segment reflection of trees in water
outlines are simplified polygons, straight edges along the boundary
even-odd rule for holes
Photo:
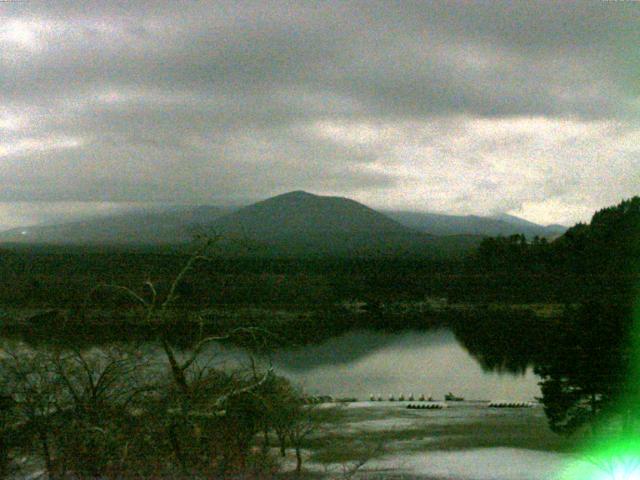
[[[638,434],[637,426],[640,416],[637,383],[629,379],[632,355],[632,316],[629,306],[591,301],[576,308],[567,308],[562,316],[555,320],[542,320],[529,313],[490,309],[475,312],[454,322],[453,330],[457,339],[481,365],[484,370],[524,374],[530,366],[540,378],[542,401],[551,429],[558,433],[569,434],[589,428],[595,433],[605,420],[606,427]]]
[[[551,327],[550,322],[537,318],[532,312],[485,308],[462,315],[451,325],[456,338],[479,363],[485,371],[504,373],[524,374],[529,367],[533,367],[545,348]]]
[[[536,368],[536,373],[542,377],[541,387],[545,409],[551,428],[555,431],[568,434],[579,431],[588,426],[596,433],[598,424],[607,419],[612,421],[624,429],[633,428],[638,412],[630,408],[635,403],[637,384],[629,378],[632,340],[631,333],[632,319],[630,309],[623,305],[610,305],[597,302],[591,302],[574,309],[569,309],[561,319],[554,340]]]

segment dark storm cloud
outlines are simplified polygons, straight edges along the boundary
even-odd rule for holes
[[[570,205],[598,205],[631,193],[629,186],[614,186],[585,200],[583,183],[571,180],[576,156],[591,152],[605,138],[612,158],[599,158],[603,168],[623,174],[637,166],[637,152],[627,144],[635,132],[639,107],[640,5],[629,2],[353,2],[32,2],[0,4],[0,200],[128,202],[147,201],[205,202],[228,198],[249,199],[298,188],[337,193],[379,203],[467,211],[471,204],[485,210],[520,209],[552,200],[568,208],[566,218],[579,214]],[[523,163],[538,162],[539,170],[510,178],[505,172],[517,145]],[[504,121],[538,118],[515,138]],[[466,138],[483,118],[482,139]],[[418,189],[416,177],[429,175],[430,189]],[[441,174],[443,163],[464,180]],[[538,129],[549,122],[546,137],[537,136]],[[602,137],[602,129],[619,137]],[[511,184],[520,177],[520,189]]]

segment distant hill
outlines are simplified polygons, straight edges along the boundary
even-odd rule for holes
[[[348,198],[321,196],[299,191],[281,195],[238,209],[209,206],[182,206],[84,219],[64,224],[27,227],[0,232],[0,243],[75,245],[174,245],[189,242],[195,233],[218,233],[238,239],[249,240],[257,251],[286,255],[313,254],[363,254],[396,253],[440,255],[458,255],[479,244],[482,236],[507,236],[517,233],[531,238],[538,236],[552,239],[564,232],[565,228],[560,226],[545,227],[508,215],[497,217],[461,216],[428,213],[388,211],[380,212]]]
[[[528,237],[539,236],[549,238],[555,238],[561,235],[567,231],[568,227],[558,224],[542,225],[511,215],[502,213],[490,218],[493,218],[504,221],[521,229],[521,231],[516,233],[523,234]]]
[[[381,213],[353,200],[341,197],[320,196],[301,191],[295,191],[274,197],[240,209],[213,222],[210,229],[230,237],[239,237],[258,243],[266,251],[282,254],[331,254],[335,255],[352,254],[412,254],[447,255],[465,251],[481,239],[468,236],[436,237],[405,226]]]
[[[217,218],[229,212],[229,209],[207,206],[196,207],[175,207],[157,211],[144,211],[92,218],[63,224],[23,227],[0,232],[0,243],[67,244],[112,244],[116,245],[139,244],[172,244],[188,242],[195,233],[202,231],[203,225],[207,225]]]
[[[530,239],[536,236],[553,239],[565,232],[568,228],[558,225],[543,226],[514,216],[504,214],[493,217],[473,216],[475,215],[462,216],[404,211],[384,211],[386,215],[404,225],[421,231],[436,235],[458,235],[462,234],[490,236],[507,236],[515,234],[523,234]]]

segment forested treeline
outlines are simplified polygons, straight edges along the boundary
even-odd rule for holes
[[[640,424],[640,390],[637,376],[640,372],[635,364],[639,358],[640,330],[637,308],[639,303],[640,233],[640,197],[636,197],[596,212],[589,224],[578,224],[552,243],[537,239],[529,243],[523,236],[487,239],[483,241],[471,264],[473,268],[512,278],[519,278],[528,285],[552,275],[579,283],[574,300],[554,322],[533,330],[532,339],[543,337],[534,351],[527,349],[515,352],[516,356],[535,364],[536,373],[541,377],[542,399],[551,428],[558,433],[585,435],[585,428],[594,434],[621,435],[627,439],[637,437]],[[477,336],[473,340],[482,342],[480,357],[499,359],[509,348],[496,351],[493,344],[496,337],[495,331],[492,335]],[[492,329],[491,322],[476,327]],[[492,341],[481,341],[486,336]],[[493,365],[501,365],[494,359]]]
[[[637,274],[640,258],[640,197],[634,197],[617,205],[600,210],[594,214],[589,224],[580,223],[572,227],[559,238],[552,242],[536,237],[531,242],[521,235],[484,239],[479,247],[474,259],[476,268],[491,271],[523,271],[528,273],[555,272],[570,274],[610,275]]]

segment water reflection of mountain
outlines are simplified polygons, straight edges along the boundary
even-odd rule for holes
[[[276,370],[309,391],[349,397],[364,398],[373,393],[385,396],[392,394],[427,394],[441,399],[448,390],[468,399],[516,399],[527,401],[539,396],[538,380],[530,369],[524,376],[504,369],[499,372],[488,372],[464,346],[450,329],[424,329],[398,332],[359,331],[332,338],[320,344],[308,345],[301,349],[278,351],[272,358]]]
[[[331,338],[319,344],[313,344],[298,348],[280,350],[274,353],[272,357],[275,362],[292,371],[300,371],[327,366],[334,366],[350,364],[360,361],[383,350],[401,350],[432,349],[439,346],[456,343],[455,339],[444,329],[424,331],[408,331],[397,333],[388,333],[365,330],[353,331],[340,336]]]
[[[352,330],[342,334],[328,337],[324,334],[318,336],[318,343],[307,343],[298,347],[277,348],[271,355],[273,361],[292,371],[303,371],[325,366],[354,364],[382,351],[413,351],[418,362],[422,362],[438,348],[449,345],[458,348],[463,347],[480,365],[486,371],[516,374],[522,374],[533,364],[550,340],[551,330],[542,320],[526,313],[500,312],[478,309],[451,321],[448,328],[435,328],[379,330]],[[37,329],[31,329],[27,335],[17,334],[16,339],[20,339],[36,348],[58,343],[73,344],[85,348],[108,343],[133,341],[138,344],[153,343],[153,332],[134,330],[125,335],[126,328],[110,329],[93,329],[84,335],[74,329],[71,336],[62,334],[59,339],[46,328],[40,336]],[[187,350],[194,337],[194,332],[176,332],[175,337]]]
[[[425,355],[431,355],[438,347],[459,345],[471,355],[486,372],[522,374],[535,365],[545,347],[545,342],[552,333],[550,326],[538,318],[514,318],[510,316],[489,315],[472,319],[464,318],[452,323],[450,329],[440,329],[387,333],[365,330],[350,332],[314,345],[307,345],[301,348],[279,350],[273,354],[273,361],[292,371],[302,371],[325,366],[335,366],[355,363],[384,350],[398,349],[423,351]]]

